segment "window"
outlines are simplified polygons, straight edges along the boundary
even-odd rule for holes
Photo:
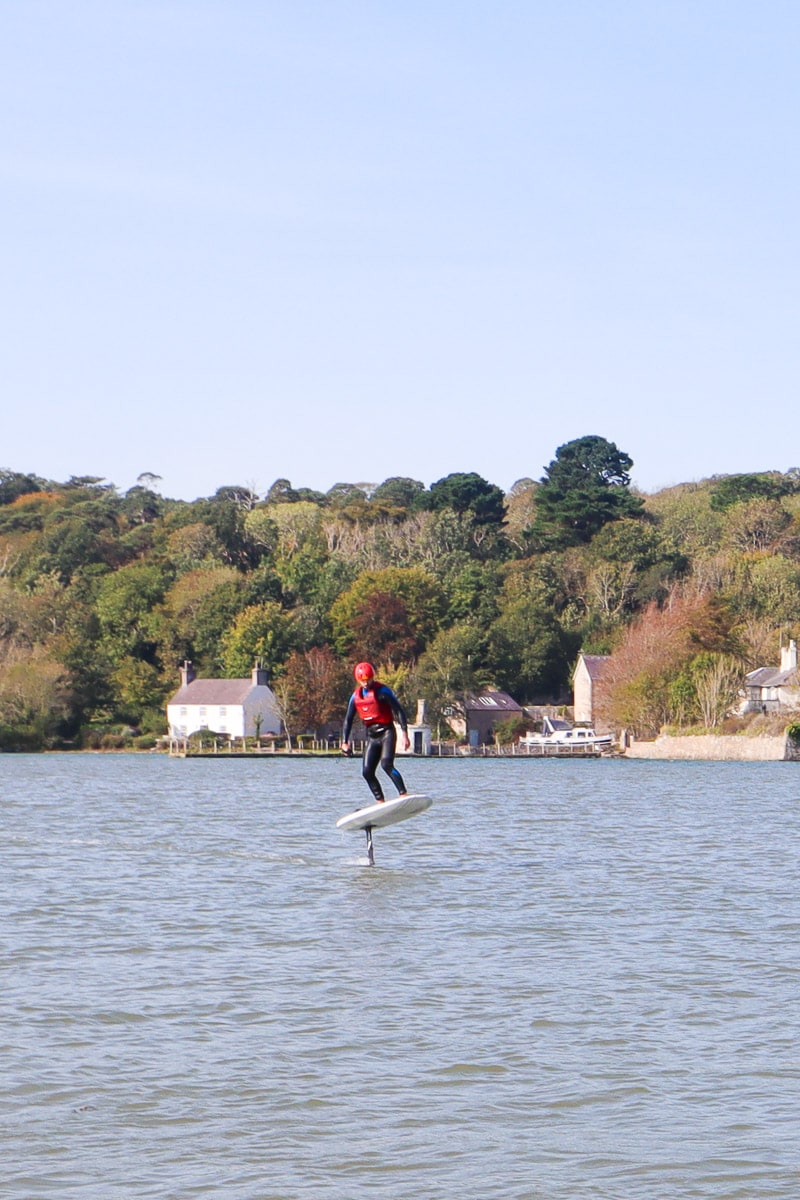
[[[179,710],[179,715],[183,717],[187,716],[188,715],[188,711],[186,706],[182,706]]]

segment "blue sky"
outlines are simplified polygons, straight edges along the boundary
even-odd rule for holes
[[[5,0],[0,3],[0,225],[3,241],[0,466],[57,479],[93,473],[127,489],[143,471],[159,474],[164,494],[189,500],[233,483],[265,491],[278,476],[315,489],[405,474],[429,483],[453,471],[476,471],[505,489],[522,476],[539,477],[561,443],[586,434],[604,435],[633,457],[633,481],[646,491],[715,474],[799,466],[800,156],[798,152],[800,5],[779,0],[541,0],[284,0]]]

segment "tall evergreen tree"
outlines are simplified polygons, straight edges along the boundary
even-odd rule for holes
[[[588,542],[605,524],[623,517],[636,517],[642,514],[643,501],[629,492],[632,459],[612,442],[596,435],[588,435],[559,446],[535,494],[536,513],[529,533],[537,549],[559,549]]]

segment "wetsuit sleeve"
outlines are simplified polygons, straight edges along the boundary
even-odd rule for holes
[[[342,742],[348,742],[356,712],[354,696],[351,695],[345,719],[342,736]]]
[[[381,697],[389,702],[396,719],[403,732],[407,734],[407,715],[396,694],[387,685],[382,685],[378,692]]]

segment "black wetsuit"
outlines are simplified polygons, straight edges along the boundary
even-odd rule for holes
[[[405,794],[407,789],[400,773],[394,765],[394,758],[396,747],[396,733],[394,722],[373,721],[366,724],[366,735],[362,767],[362,774],[376,800],[380,802],[385,798],[376,774],[379,763],[396,787],[399,794]],[[384,684],[378,684],[375,690],[376,697],[390,706],[392,712],[404,733],[407,733],[407,719],[405,711],[393,691]],[[344,725],[342,741],[348,742],[351,729],[357,712],[355,696],[351,696]]]

